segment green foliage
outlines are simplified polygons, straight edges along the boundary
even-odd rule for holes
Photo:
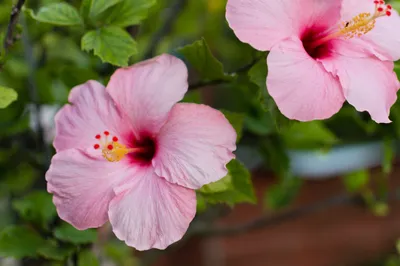
[[[89,17],[94,18],[96,17],[109,8],[123,1],[124,0],[92,0],[90,6]]]
[[[55,241],[53,240],[47,240],[38,250],[38,254],[44,258],[52,260],[61,261],[65,260],[68,257],[74,252],[74,247],[70,245],[64,245],[62,246]]]
[[[363,169],[355,172],[350,173],[344,176],[343,179],[344,184],[347,190],[352,193],[356,192],[360,192],[362,190],[368,185],[370,177],[368,170]]]
[[[238,203],[255,203],[256,199],[253,188],[251,178],[250,172],[246,169],[244,165],[237,160],[233,159],[227,166],[228,171],[228,175],[216,182],[203,186],[199,191],[204,198],[206,202],[213,204],[218,203],[225,203],[232,206]]]
[[[293,122],[288,119],[281,114],[279,110],[272,97],[268,93],[266,85],[266,81],[267,77],[268,69],[266,62],[266,59],[263,55],[250,69],[247,74],[250,82],[256,85],[258,89],[256,95],[254,102],[255,107],[260,110],[258,116],[259,117],[249,116],[246,117],[246,125],[249,130],[258,135],[266,135],[271,134],[276,132],[279,133],[284,132]]]
[[[22,218],[29,222],[32,222],[44,228],[48,228],[48,224],[56,217],[56,210],[54,205],[52,201],[52,196],[44,191],[37,191],[33,192],[21,199],[18,199],[13,202],[13,207],[19,214]]]
[[[129,57],[133,55],[137,52],[136,43],[128,33],[122,29],[117,27],[106,27],[98,30],[88,31],[83,37],[81,43],[82,50],[89,51],[93,50],[95,55],[99,56],[103,62],[107,62],[119,66],[127,66]]]
[[[260,89],[260,91],[267,91],[266,82],[267,75],[268,69],[265,58],[264,58],[260,60],[248,71],[248,75],[250,79],[250,81],[257,85]]]
[[[302,180],[298,178],[288,174],[288,175],[283,177],[278,184],[276,184],[267,189],[266,193],[264,197],[264,205],[268,208],[274,210],[280,209],[286,207],[290,205],[297,195],[300,189],[302,184]]]
[[[235,130],[237,134],[237,141],[241,140],[242,134],[244,123],[245,115],[241,113],[237,113],[224,110],[222,110],[222,112],[233,127]]]
[[[190,103],[194,103],[201,104],[202,100],[202,96],[200,91],[198,90],[191,90],[186,93],[182,101],[183,102]]]
[[[106,19],[106,24],[121,27],[125,27],[138,24],[146,18],[148,14],[148,9],[156,4],[156,0],[125,0],[111,8],[109,13]]]
[[[26,163],[21,163],[12,171],[7,172],[3,177],[2,181],[3,181],[0,188],[0,192],[4,193],[4,194],[8,193],[19,194],[25,191],[31,187],[35,179],[36,171],[32,166]]]
[[[96,256],[92,251],[88,250],[84,250],[80,252],[78,256],[78,266],[99,266],[100,264],[100,263]]]
[[[65,242],[69,242],[75,244],[87,244],[96,241],[97,237],[97,231],[93,229],[89,229],[84,231],[80,231],[76,229],[71,225],[64,222],[61,226],[57,227],[54,231],[54,236],[58,239]]]
[[[109,258],[118,266],[134,266],[138,265],[138,261],[137,260],[133,255],[133,249],[129,247],[124,243],[119,241],[114,241],[107,243],[104,247],[104,251],[105,255]]]
[[[7,87],[0,86],[0,110],[1,108],[5,108],[8,106],[13,102],[17,100],[18,96],[17,92],[14,90],[10,88],[5,88]]]
[[[67,3],[61,2],[63,3],[54,3],[40,8],[36,15],[31,9],[29,12],[32,18],[38,21],[55,25],[64,26],[75,26],[84,24],[81,17],[79,13],[74,7]]]
[[[393,139],[387,138],[384,141],[383,150],[384,148],[384,155],[382,163],[382,167],[383,173],[387,175],[391,173],[392,171],[394,158],[395,156],[395,149],[396,147],[394,142]]]
[[[36,257],[39,248],[44,245],[45,241],[38,233],[31,229],[25,226],[15,226],[6,227],[0,234],[0,256],[7,257],[21,258],[26,257]]]
[[[294,123],[284,132],[282,134],[283,139],[287,147],[293,149],[310,149],[315,148],[328,147],[338,143],[339,140],[337,138],[321,121],[312,121],[299,123],[301,122]]]
[[[224,72],[222,63],[217,60],[212,54],[210,49],[205,40],[206,39],[202,39],[197,41],[192,44],[178,49],[178,52],[183,55],[186,60],[194,67],[201,76],[202,79],[215,80],[223,79],[227,78]]]

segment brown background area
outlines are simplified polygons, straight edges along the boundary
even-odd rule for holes
[[[350,266],[359,265],[379,259],[394,251],[395,242],[400,236],[400,202],[393,201],[389,204],[391,208],[389,216],[383,217],[376,217],[366,209],[353,204],[335,206],[276,225],[248,232],[237,236],[200,239],[193,240],[182,247],[166,255],[162,255],[158,261],[158,266],[266,266]],[[252,176],[260,203],[256,206],[248,205],[239,205],[227,216],[217,221],[221,225],[236,225],[253,219],[263,213],[262,198],[267,186],[274,182],[274,178],[269,173],[262,171],[256,171]],[[345,192],[340,178],[323,181],[307,181],[293,207],[299,207],[316,201],[320,201]],[[390,179],[392,188],[399,187],[400,166],[397,166]]]

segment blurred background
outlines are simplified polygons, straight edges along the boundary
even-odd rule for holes
[[[396,154],[400,147],[400,101],[391,108],[391,124],[376,124],[367,113],[359,113],[346,103],[341,111],[329,120],[303,123],[289,120],[282,115],[267,92],[265,82],[268,70],[265,60],[267,53],[257,51],[237,39],[227,24],[225,17],[226,0],[69,0],[0,0],[0,153],[0,265],[80,265],[132,266],[140,265],[185,266],[400,266],[400,165],[396,163]],[[190,70],[190,88],[183,101],[208,104],[222,111],[238,132],[237,159],[228,165],[229,173],[221,182],[208,185],[197,191],[198,204],[196,217],[184,238],[164,251],[152,250],[139,253],[116,239],[108,224],[97,230],[79,231],[59,219],[46,186],[44,176],[54,152],[52,145],[55,131],[53,118],[59,108],[68,102],[68,92],[75,86],[91,79],[107,84],[109,77],[118,67],[130,65],[163,53],[169,53],[184,59]],[[87,42],[88,35],[98,34],[95,43]],[[400,6],[400,1],[390,1],[396,9]],[[394,68],[400,75],[400,62]]]

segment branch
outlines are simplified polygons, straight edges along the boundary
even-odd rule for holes
[[[204,87],[213,86],[218,85],[225,84],[229,83],[229,80],[219,79],[217,80],[209,81],[203,82],[205,81],[200,81],[200,82],[189,85],[189,90],[193,90],[198,89]],[[261,59],[264,57],[257,57],[250,63],[234,71],[227,74],[233,76],[235,75],[247,72],[249,70]]]
[[[203,224],[193,228],[193,230],[189,233],[189,237],[194,236],[212,237],[219,236],[231,236],[266,227],[278,225],[285,222],[302,217],[306,215],[320,211],[331,207],[354,202],[358,202],[358,199],[360,198],[345,194],[334,197],[309,205],[275,215],[265,215],[248,222],[244,224],[227,227],[211,227],[207,224]]]
[[[4,46],[4,53],[7,53],[8,49],[12,46],[15,40],[14,35],[14,33],[23,4],[24,6],[25,0],[18,0],[17,4],[13,7],[11,13],[6,35],[4,41],[3,48]]]
[[[151,41],[148,49],[144,56],[145,59],[152,58],[155,54],[155,52],[159,43],[161,42],[163,38],[171,32],[172,28],[173,25],[179,14],[183,9],[188,1],[189,0],[177,0],[173,6],[170,9],[169,13],[168,13],[164,22],[160,29],[156,32]]]
[[[221,79],[219,80],[209,81],[205,82],[203,81],[193,84],[189,85],[189,90],[193,90],[198,89],[204,87],[219,85],[228,83],[230,81]]]

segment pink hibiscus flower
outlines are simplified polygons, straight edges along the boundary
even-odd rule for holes
[[[267,59],[268,68],[267,87],[282,113],[289,118],[304,121],[329,118],[341,109],[345,99],[359,111],[368,111],[374,120],[381,123],[388,123],[390,108],[396,101],[396,94],[400,85],[393,70],[394,66],[393,61],[400,59],[400,18],[397,12],[383,1],[365,0],[228,0],[226,16],[230,26],[241,41],[248,43],[258,50],[270,52]]]
[[[236,148],[236,132],[221,112],[204,105],[177,102],[181,100],[188,88],[186,67],[182,61],[170,55],[164,55],[115,72],[106,88],[96,81],[90,81],[72,89],[69,98],[71,104],[63,107],[56,116],[56,134],[54,145],[57,152],[46,175],[49,192],[54,194],[53,199],[60,217],[80,230],[99,227],[109,220],[116,236],[138,250],[144,250],[152,248],[165,249],[168,245],[181,239],[195,215],[196,209],[196,197],[195,190],[208,183],[219,180],[227,174],[226,164],[234,157],[233,152]]]

